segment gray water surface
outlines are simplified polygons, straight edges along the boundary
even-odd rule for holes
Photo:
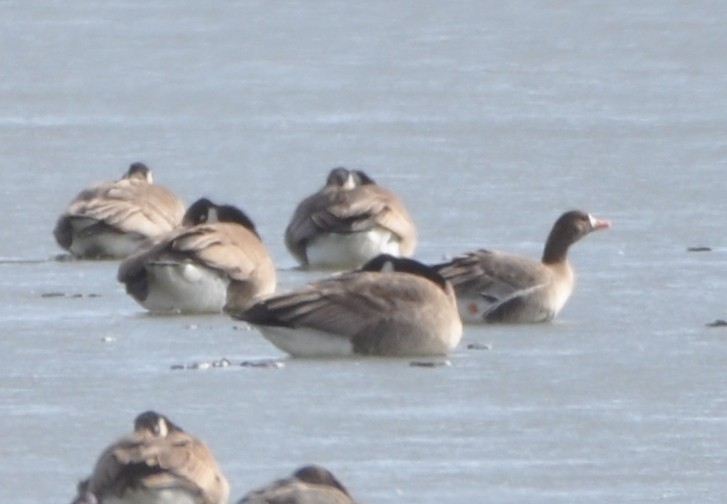
[[[727,315],[727,246],[724,237],[727,148],[727,5],[711,1],[568,2],[267,2],[78,1],[0,3],[0,226],[0,327],[0,501],[19,504],[70,501],[77,480],[87,475],[103,447],[130,429],[135,414],[154,407],[209,444],[231,482],[233,502],[247,491],[310,461],[329,466],[361,501],[369,503],[511,503],[722,502],[727,492],[727,330],[704,325]],[[138,159],[151,165],[158,180],[190,202],[203,195],[242,206],[254,219],[278,268],[281,290],[318,277],[298,270],[283,245],[282,234],[296,203],[321,185],[329,169],[340,164],[363,169],[402,196],[420,229],[419,259],[432,262],[475,248],[494,247],[537,256],[553,221],[564,210],[578,207],[613,221],[613,229],[589,236],[573,248],[571,258],[580,278],[574,295],[555,323],[532,326],[466,326],[463,342],[442,367],[415,367],[407,359],[289,360],[255,332],[223,316],[150,317],[115,282],[117,262],[58,262],[51,229],[66,203],[89,183],[116,178]],[[232,362],[278,360],[283,367],[172,370],[172,366],[224,358]],[[710,252],[688,253],[690,246],[709,246]]]

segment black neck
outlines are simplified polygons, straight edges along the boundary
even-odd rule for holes
[[[542,262],[546,264],[555,264],[565,262],[567,259],[567,255],[571,242],[563,237],[560,233],[556,233],[554,229],[550,234],[547,240],[543,251]]]

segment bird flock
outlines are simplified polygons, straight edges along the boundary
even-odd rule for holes
[[[321,271],[322,278],[284,292],[276,292],[276,268],[250,216],[237,207],[200,198],[187,208],[172,191],[154,182],[151,170],[142,163],[133,163],[121,178],[82,190],[59,216],[53,233],[58,244],[76,259],[120,259],[117,277],[132,298],[151,313],[225,313],[256,328],[271,344],[293,357],[401,356],[445,356],[461,342],[464,323],[535,323],[551,321],[564,306],[574,289],[574,272],[567,259],[568,248],[587,234],[610,227],[610,223],[581,210],[569,210],[557,218],[549,234],[540,260],[498,250],[476,249],[440,264],[426,264],[412,258],[417,246],[417,229],[404,204],[393,191],[378,184],[363,171],[338,167],[331,170],[322,189],[299,202],[284,232],[285,246],[302,268]],[[228,502],[230,486],[206,445],[159,413],[148,410],[135,419],[133,432],[103,450],[89,478],[79,483],[74,504],[133,503],[170,503],[215,504]],[[249,493],[239,503],[259,504],[354,503],[346,488],[325,468],[313,465],[300,468],[291,476]]]

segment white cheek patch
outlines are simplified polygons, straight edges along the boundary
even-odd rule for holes
[[[161,437],[166,437],[168,433],[168,429],[167,424],[165,420],[160,418],[159,421],[158,425],[159,435]]]
[[[356,182],[352,173],[349,173],[347,178],[345,182],[342,187],[345,190],[350,190],[356,187]]]
[[[588,214],[590,225],[592,229],[603,229],[611,227],[611,222],[608,220],[603,220],[595,218],[592,214]]]

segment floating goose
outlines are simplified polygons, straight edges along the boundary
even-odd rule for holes
[[[574,273],[567,259],[567,253],[570,246],[584,236],[593,231],[610,227],[610,222],[597,219],[587,213],[575,210],[564,213],[555,223],[547,239],[541,261],[513,254],[492,250],[479,250],[465,254],[446,263],[433,266],[439,273],[453,284],[456,292],[460,314],[464,322],[506,322],[521,323],[550,321],[559,313],[572,293],[574,286]]]
[[[304,266],[331,268],[342,267],[357,267],[381,253],[407,257],[413,254],[417,239],[416,228],[402,202],[392,191],[377,184],[362,171],[338,167],[330,172],[325,186],[316,193],[304,199],[298,206],[285,232],[285,243],[292,255]]]
[[[125,258],[142,245],[167,233],[180,224],[185,211],[184,206],[180,199],[169,190],[153,183],[152,171],[142,163],[133,163],[123,177],[117,181],[103,183],[80,192],[71,202],[58,220],[53,233],[59,245],[78,258],[98,259],[105,258]]]
[[[288,478],[277,480],[265,487],[250,492],[240,500],[237,504],[356,504],[347,490],[329,470],[316,465],[309,465],[301,468]]]
[[[274,292],[276,281],[275,267],[259,237],[251,220],[241,211],[231,205],[217,205],[204,197],[193,204],[184,216],[182,227],[172,232],[153,246],[141,251],[122,262],[118,271],[118,280],[126,285],[126,290],[140,305],[153,312],[221,312],[227,302],[233,309],[241,309],[251,303],[255,297]]]
[[[78,484],[78,495],[72,504],[226,504],[229,496],[229,486],[212,453],[205,444],[170,421],[167,417],[153,411],[147,411],[136,417],[133,432],[107,447],[100,456],[90,477]]]
[[[389,356],[424,356],[445,355],[457,345],[462,335],[462,326],[451,285],[432,269],[413,260],[381,254],[358,270],[329,277],[286,293],[265,298],[247,310],[232,314],[236,318],[244,320],[257,327],[268,340],[286,353],[301,357],[366,355]]]

